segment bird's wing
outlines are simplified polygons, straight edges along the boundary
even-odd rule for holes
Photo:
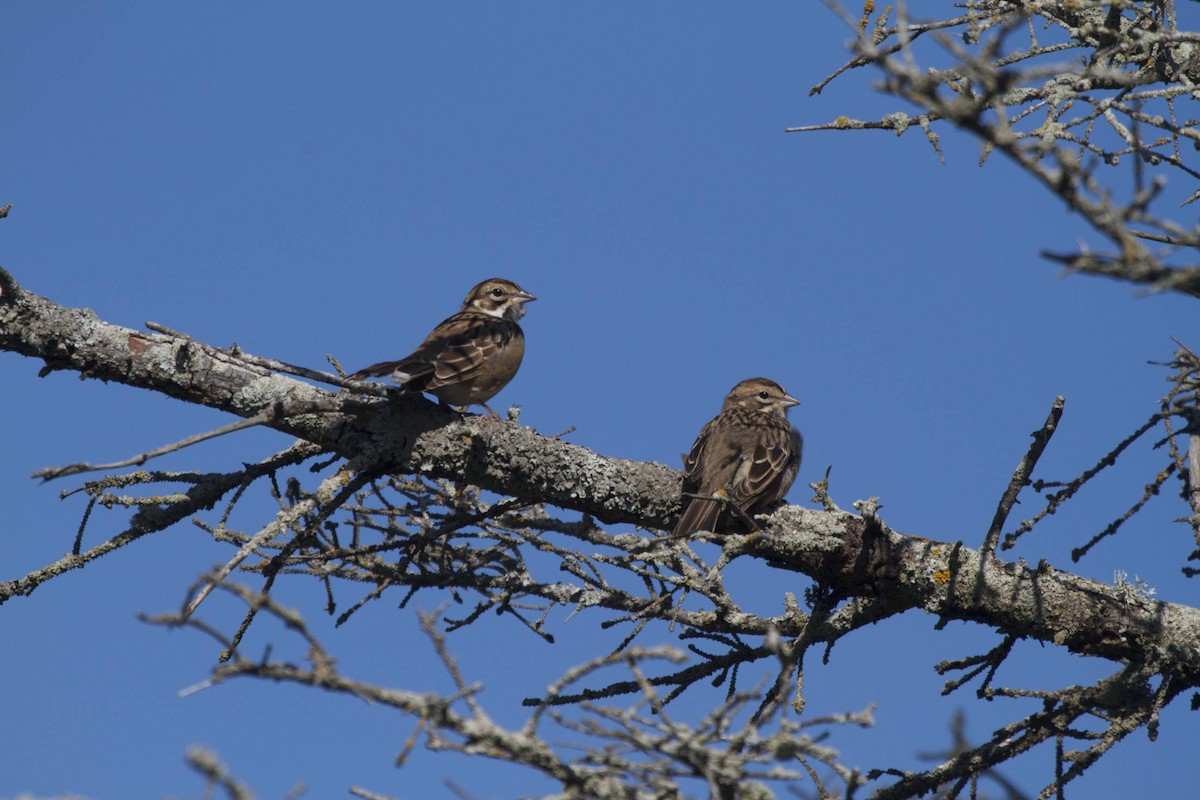
[[[782,484],[790,468],[793,477],[799,464],[792,464],[794,452],[791,446],[793,442],[791,432],[770,428],[763,428],[759,436],[743,450],[742,457],[730,483],[731,494],[741,508],[748,509],[757,501],[773,493]]]
[[[465,315],[459,315],[454,326],[449,325],[437,344],[437,353],[432,359],[433,375],[424,389],[431,390],[443,386],[462,382],[470,378],[488,361],[520,334],[520,328],[510,320],[478,315]]]

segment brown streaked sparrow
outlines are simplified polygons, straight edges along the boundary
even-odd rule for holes
[[[520,367],[524,352],[524,334],[517,321],[525,314],[524,304],[537,299],[510,280],[491,278],[476,285],[467,296],[458,312],[435,327],[416,350],[404,359],[377,363],[360,370],[349,377],[358,381],[370,376],[389,375],[408,392],[430,392],[444,405],[462,406],[479,405],[494,419],[500,418],[486,403],[514,377]]]
[[[801,435],[787,420],[786,410],[800,403],[778,384],[766,378],[753,378],[737,383],[725,398],[721,412],[703,427],[689,453],[684,456],[684,511],[674,530],[675,537],[699,531],[730,532],[736,519],[767,511],[783,499],[795,479],[801,462],[803,441]],[[740,516],[729,504],[744,512]],[[715,495],[727,500],[707,499]]]

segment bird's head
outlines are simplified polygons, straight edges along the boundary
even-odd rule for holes
[[[734,386],[724,400],[723,410],[735,407],[785,417],[787,409],[800,403],[797,399],[788,394],[781,386],[772,380],[760,377],[744,380]]]
[[[493,278],[481,282],[472,289],[463,303],[462,310],[474,310],[497,318],[504,317],[514,321],[519,320],[525,313],[523,304],[537,299],[532,295],[526,292],[514,282],[505,279]]]

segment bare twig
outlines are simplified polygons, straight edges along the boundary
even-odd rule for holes
[[[130,466],[139,466],[147,461],[220,436],[264,424],[277,417],[277,412],[273,409],[253,417],[237,421],[210,431],[194,435],[174,443],[157,448],[121,461],[95,465],[84,463],[79,463],[56,467],[48,467],[36,471],[30,476],[46,482],[59,478],[88,472],[114,470]]]
[[[1006,550],[1012,548],[1020,538],[1034,528],[1040,521],[1057,512],[1059,507],[1074,496],[1085,484],[1105,469],[1116,464],[1117,460],[1123,452],[1146,433],[1158,425],[1163,416],[1161,412],[1156,412],[1136,430],[1120,442],[1107,453],[1093,466],[1066,484],[1045,482],[1040,480],[1033,484],[1036,491],[1055,486],[1063,486],[1060,490],[1049,495],[1046,506],[1030,518],[1022,521],[1015,530],[1005,536],[1001,548]]]
[[[1062,415],[1065,401],[1061,395],[1055,398],[1048,416],[1041,429],[1031,434],[1033,439],[1028,450],[1015,469],[1009,484],[1000,500],[992,522],[982,544],[981,551],[986,556],[992,556],[999,541],[1002,529],[1012,508],[1017,501],[1021,489],[1030,484],[1030,477],[1055,430]]]
[[[280,512],[274,520],[251,537],[225,565],[219,569],[183,610],[182,619],[187,620],[216,586],[220,584],[250,555],[271,540],[289,530],[303,517],[312,512],[317,512],[317,519],[309,524],[318,526],[321,521],[340,507],[342,502],[373,478],[369,473],[360,473],[351,480],[339,472],[325,480],[313,495]]]
[[[186,758],[187,764],[207,779],[210,788],[221,788],[231,800],[255,800],[255,795],[247,786],[233,778],[226,767],[212,751],[199,746],[192,746],[187,750]]]
[[[293,375],[344,388],[352,388],[359,392],[381,396],[386,395],[389,387],[372,382],[351,380],[335,374],[291,364],[278,360],[248,353],[235,344],[221,352],[244,363],[281,373]],[[200,343],[190,335],[152,321],[145,321],[145,328],[177,339]]]

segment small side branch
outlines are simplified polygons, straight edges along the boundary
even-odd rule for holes
[[[359,392],[384,396],[388,387],[365,381],[357,381],[334,374],[248,353],[235,344],[221,352],[244,363],[276,372],[292,375],[344,388],[352,388]],[[190,335],[152,321],[147,321],[144,326],[149,330],[175,338],[203,344]]]
[[[338,410],[336,401],[285,402],[274,404],[258,414],[144,453],[113,463],[94,465],[85,462],[57,467],[48,467],[35,472],[30,476],[47,482],[56,478],[88,472],[111,470],[132,466],[139,466],[149,460],[224,435],[260,425],[270,425],[292,416]]]
[[[1011,549],[1022,535],[1028,532],[1044,518],[1055,513],[1061,505],[1074,496],[1079,489],[1104,469],[1114,465],[1125,450],[1147,432],[1155,427],[1164,417],[1164,413],[1156,412],[1141,426],[1104,456],[1097,464],[1066,484],[1038,481],[1034,483],[1034,489],[1039,492],[1052,486],[1062,486],[1062,489],[1050,495],[1046,506],[1032,517],[1021,522],[1015,530],[1005,536],[1001,549]]]
[[[150,459],[171,453],[213,438],[266,423],[275,417],[274,409],[247,419],[239,420],[226,426],[191,436],[177,442],[151,450],[121,461],[95,465],[84,462],[57,467],[48,467],[35,471],[30,477],[40,479],[45,483],[57,478],[89,472],[113,470],[133,466],[140,466]]]
[[[1000,500],[992,522],[982,544],[981,551],[986,558],[992,556],[999,542],[1000,534],[1021,490],[1030,483],[1030,476],[1053,434],[1062,415],[1065,401],[1063,396],[1059,395],[1055,398],[1048,416],[1041,429],[1031,434],[1033,440],[1027,452],[1015,469],[1009,484]]]
[[[359,489],[375,476],[364,472],[347,481],[342,473],[338,472],[325,480],[313,495],[280,512],[272,522],[265,526],[246,542],[231,559],[212,576],[186,606],[180,617],[185,621],[191,616],[216,586],[220,585],[231,573],[253,553],[278,536],[291,529],[310,512],[318,512],[318,518],[314,524],[318,524],[326,518]]]
[[[1200,433],[1192,433],[1189,437],[1189,444],[1187,454],[1188,475],[1189,487],[1187,493],[1189,504],[1195,517],[1200,517]]]
[[[255,800],[255,795],[248,787],[235,779],[214,752],[199,746],[193,746],[187,751],[186,760],[189,766],[205,778],[210,792],[216,787],[222,788],[231,800]]]

